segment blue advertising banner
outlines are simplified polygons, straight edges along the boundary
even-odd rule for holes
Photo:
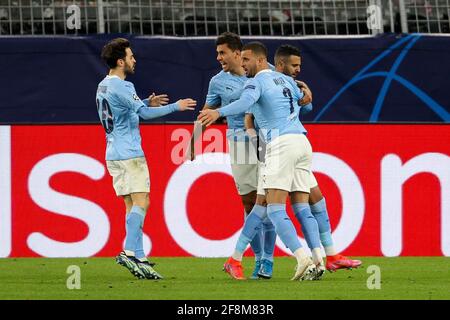
[[[140,37],[129,35],[94,35],[82,37],[0,37],[0,65],[3,75],[0,79],[0,123],[98,123],[95,96],[97,85],[109,71],[100,58],[101,47],[109,40],[118,36],[129,38],[137,60],[136,73],[126,79],[134,83],[139,96],[143,99],[153,93],[167,93],[173,101],[190,96],[198,101],[197,111],[171,114],[155,122],[194,121],[204,102],[210,78],[221,70],[216,58],[214,38],[166,38]],[[267,44],[271,61],[278,46],[282,44],[293,44],[302,50],[302,70],[298,79],[305,81],[313,91],[313,111],[301,119],[310,122],[427,122],[450,123],[450,100],[448,79],[450,72],[450,37],[414,34],[406,35],[385,34],[377,37],[311,38],[273,38],[243,39],[244,43],[255,39]]]

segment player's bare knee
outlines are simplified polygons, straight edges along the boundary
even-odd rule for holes
[[[144,211],[147,211],[149,204],[149,194],[147,193],[134,193],[136,194],[132,194],[131,197],[133,202],[133,206],[138,206],[144,209]]]
[[[266,207],[267,205],[266,197],[261,195],[258,195],[256,199],[256,203],[257,205]]]
[[[297,191],[295,192],[290,193],[290,199],[292,204],[297,203],[308,203],[309,199],[309,193]]]
[[[130,212],[133,205],[133,202],[130,195],[124,195],[126,196],[122,196],[126,207],[126,212],[128,213]]]
[[[276,189],[267,189],[266,192],[266,198],[267,204],[285,204],[286,202],[286,198],[288,194],[288,192],[284,190]]]
[[[146,193],[144,197],[144,210],[147,211],[150,203],[149,193]]]
[[[319,187],[320,186],[315,186],[317,187],[311,188],[309,198],[309,204],[312,205],[318,202],[323,199],[323,196]]]
[[[254,205],[256,200],[256,192],[251,192],[249,193],[241,196],[242,202],[246,213],[250,213],[253,208]]]

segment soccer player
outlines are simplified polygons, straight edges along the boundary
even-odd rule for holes
[[[251,79],[247,81],[239,100],[217,110],[202,110],[197,119],[204,125],[208,126],[222,116],[227,116],[247,111],[252,106],[254,116],[260,127],[267,145],[263,175],[263,187],[266,192],[267,210],[259,210],[255,207],[247,219],[238,241],[235,252],[225,263],[224,268],[235,279],[245,279],[241,264],[243,249],[258,231],[258,227],[267,215],[274,225],[276,232],[287,247],[291,250],[297,261],[296,271],[291,280],[310,280],[316,275],[316,266],[303,249],[298,239],[295,228],[288,216],[286,210],[286,198],[291,192],[291,201],[295,211],[297,206],[303,211],[310,211],[308,203],[310,190],[312,149],[306,136],[306,131],[298,118],[300,109],[299,102],[304,95],[292,78],[275,71],[270,70],[267,61],[267,49],[261,42],[252,42],[244,45],[241,55],[243,67],[247,76]]]
[[[222,70],[210,80],[206,102],[203,109],[213,109],[225,106],[239,98],[243,88],[244,83],[248,80],[242,67],[241,62],[241,55],[242,43],[240,38],[237,34],[226,32],[217,37],[216,43],[217,59],[222,66]],[[228,125],[227,136],[232,162],[232,172],[238,192],[241,198],[245,211],[245,216],[248,216],[255,204],[257,184],[257,160],[248,155],[249,149],[249,141],[244,129],[244,113],[226,117]],[[258,232],[250,244],[255,255],[255,267],[251,277],[253,279],[257,279],[259,271],[264,264],[266,270],[270,269],[273,264],[273,254],[276,237],[274,226],[267,217],[262,226],[262,233]],[[194,146],[194,136],[191,140],[191,146]],[[191,161],[195,157],[191,149]],[[250,161],[241,161],[246,159]]]
[[[362,262],[359,260],[352,260],[345,256],[337,254],[334,246],[325,199],[322,194],[314,175],[312,174],[309,204],[312,216],[306,216],[304,211],[298,211],[303,233],[310,249],[311,249],[315,262],[319,260],[315,256],[321,253],[314,250],[317,245],[311,233],[315,231],[315,228],[307,228],[308,224],[312,223],[310,219],[314,218],[317,222],[320,235],[320,240],[327,256],[326,263],[326,270],[333,271],[344,268],[348,269],[360,266]],[[291,77],[295,80],[301,69],[301,57],[299,48],[289,45],[282,45],[277,50],[275,54],[275,70]],[[256,133],[251,113],[246,113],[246,125],[247,133],[251,133],[256,138]],[[264,203],[266,198],[263,191],[258,187],[257,203]],[[305,83],[300,81],[296,81],[298,85],[309,92],[312,97],[311,91]],[[259,273],[260,276],[267,278],[271,274],[262,267]],[[318,264],[318,273],[317,278],[320,278],[319,274],[324,274],[319,270],[323,267]],[[307,113],[310,109],[301,108],[301,114]],[[263,260],[262,266],[267,265]],[[272,268],[267,268],[270,272]]]
[[[263,246],[263,256],[260,265],[260,269],[255,273],[259,278],[270,279],[273,273],[273,256],[276,238],[264,237]],[[246,132],[249,135],[251,143],[253,144],[258,155],[258,162],[259,166],[264,166],[260,161],[264,162],[265,150],[265,145],[262,138],[258,136],[258,126],[255,127],[254,118],[252,112],[247,110],[244,121]],[[301,114],[308,112],[312,110],[312,93],[308,86],[304,82],[296,80],[298,87],[303,91],[304,95],[300,102],[301,110]],[[266,201],[265,192],[262,185],[261,173],[262,169],[261,167],[258,171],[257,195],[255,203],[256,209],[261,211],[265,209],[267,205]],[[300,63],[294,65],[289,63],[289,68],[284,67],[280,68],[280,64],[276,54],[275,59],[275,70],[289,76],[293,76],[294,81],[298,73],[298,71],[294,78],[292,67],[296,70],[300,68]],[[320,258],[316,259],[319,265],[317,274],[315,280],[319,280],[323,272]],[[264,231],[267,227],[267,225],[274,226],[267,217],[262,224]],[[317,250],[312,252],[317,256]]]
[[[244,83],[248,80],[241,65],[241,55],[242,43],[240,37],[236,34],[229,32],[225,32],[216,39],[216,45],[217,59],[223,69],[210,80],[206,101],[203,109],[214,109],[225,106],[236,100],[238,100],[243,90]],[[252,159],[249,154],[250,149],[248,136],[245,134],[244,121],[245,111],[238,114],[232,115],[226,117],[227,125],[227,140],[230,152],[232,173],[239,196],[240,195],[246,216],[250,213],[255,203],[257,183],[257,163],[256,159]],[[255,255],[255,266],[253,277],[257,279],[257,273],[260,268],[260,263],[263,257],[262,242],[260,234],[258,232],[250,243],[252,249]],[[269,220],[265,226],[265,237],[275,241],[276,235],[273,227]],[[195,137],[191,138],[191,146],[193,146]],[[191,152],[191,160],[195,157]]]
[[[128,40],[123,38],[116,38],[107,43],[102,50],[101,56],[110,68],[109,73],[98,85],[96,100],[99,117],[106,134],[106,161],[108,170],[113,179],[113,185],[117,195],[123,198],[126,208],[126,237],[124,249],[116,258],[117,263],[124,266],[134,275],[139,278],[156,279],[162,279],[161,275],[155,271],[145,256],[143,248],[143,234],[142,230],[146,213],[149,206],[150,181],[148,168],[142,148],[139,127],[139,118],[150,119],[163,116],[176,111],[194,110],[197,101],[190,99],[179,100],[175,103],[163,106],[168,100],[166,95],[157,95],[153,94],[147,99],[143,101],[137,95],[133,84],[125,80],[126,76],[135,72],[136,62]]]

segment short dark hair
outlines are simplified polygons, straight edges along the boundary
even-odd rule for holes
[[[253,41],[255,42],[250,42],[244,45],[242,49],[242,51],[247,50],[251,50],[254,54],[258,55],[262,55],[267,58],[268,54],[268,51],[265,45],[262,43],[258,41]]]
[[[106,44],[103,48],[101,53],[101,57],[107,64],[111,68],[115,68],[117,65],[117,59],[124,59],[126,56],[126,48],[130,48],[130,43],[127,39],[123,38],[115,38]]]
[[[276,64],[279,60],[280,59],[285,59],[292,55],[300,57],[301,55],[300,49],[294,46],[287,44],[286,45],[282,45],[276,50],[275,57],[275,62]]]
[[[232,50],[234,51],[238,50],[241,51],[243,45],[239,35],[236,34],[231,32],[225,32],[221,34],[220,34],[216,40],[216,46],[220,45],[225,44]]]

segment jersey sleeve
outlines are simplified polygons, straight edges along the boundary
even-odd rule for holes
[[[138,113],[138,110],[142,107],[146,107],[145,103],[139,98],[135,90],[134,85],[130,83],[127,83],[117,88],[117,94],[122,103],[135,112]]]
[[[244,90],[243,90],[240,98],[232,103],[224,107],[218,109],[220,116],[226,117],[237,114],[246,112],[258,100],[261,95],[261,87],[258,81],[254,78],[247,81],[244,86]]]
[[[300,112],[302,115],[305,114],[310,113],[308,112],[312,111],[313,107],[312,103],[310,103],[308,104],[300,107]]]
[[[210,83],[209,84],[208,90],[206,98],[206,104],[209,104],[207,105],[217,107],[221,105],[221,99],[219,93],[217,81],[214,80],[216,79],[211,79]]]
[[[253,78],[245,83],[243,91],[239,99],[228,105],[217,110],[221,116],[226,116],[238,114],[246,112],[251,106],[257,102],[261,94],[261,87],[260,83],[257,79]]]
[[[137,112],[140,117],[146,120],[152,119],[156,118],[161,117],[179,110],[179,108],[178,103],[173,103],[168,105],[156,107],[143,107],[139,108]]]
[[[245,83],[243,93],[242,91],[241,98],[243,95],[247,96],[253,100],[255,104],[257,102],[260,97],[262,92],[262,88],[261,83],[258,79],[253,78],[251,79],[250,79]]]

